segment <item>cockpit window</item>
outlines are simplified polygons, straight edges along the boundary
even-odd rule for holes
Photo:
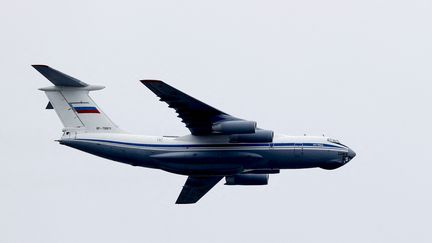
[[[336,143],[339,144],[340,143],[339,140],[330,138],[329,138],[326,140],[332,143]]]
[[[348,147],[346,145],[342,144],[339,140],[330,138],[328,138],[327,141],[333,143],[344,146],[344,147]]]

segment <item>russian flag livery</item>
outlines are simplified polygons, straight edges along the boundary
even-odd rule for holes
[[[80,107],[73,107],[76,112],[80,114],[85,113],[94,113],[98,114],[100,113],[98,109],[96,107],[92,106],[82,106]]]

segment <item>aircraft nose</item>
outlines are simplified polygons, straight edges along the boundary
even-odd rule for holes
[[[349,147],[348,152],[347,156],[348,156],[350,160],[354,158],[356,155],[356,153],[350,148]]]

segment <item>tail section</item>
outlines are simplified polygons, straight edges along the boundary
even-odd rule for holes
[[[101,86],[90,85],[83,82],[49,67],[45,65],[33,65],[33,67],[55,85],[53,86],[39,89],[44,91],[50,101],[49,102],[46,108],[49,109],[54,109],[64,126],[64,131],[87,132],[121,132],[117,125],[114,124],[96,104],[89,95],[89,91],[99,90],[105,88]]]

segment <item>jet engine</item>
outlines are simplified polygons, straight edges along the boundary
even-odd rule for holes
[[[219,123],[213,124],[212,129],[215,133],[216,132],[223,134],[242,134],[255,133],[256,126],[256,122],[252,121],[225,121]]]
[[[246,173],[244,174],[240,174],[236,175],[228,176],[225,177],[226,181],[225,185],[267,185],[268,183],[269,175],[267,174],[250,174]]]
[[[269,143],[273,141],[273,135],[274,135],[273,131],[267,130],[258,130],[254,133],[244,134],[234,134],[229,137],[229,142],[234,143]]]

